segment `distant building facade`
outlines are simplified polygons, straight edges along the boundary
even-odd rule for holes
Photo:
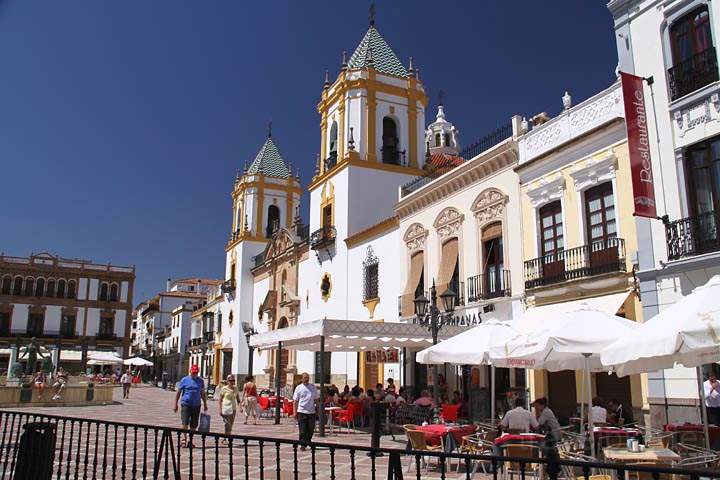
[[[86,260],[64,258],[43,252],[26,257],[0,255],[0,345],[6,345],[0,352],[0,365],[8,366],[11,353],[9,348],[25,345],[34,336],[46,347],[60,348],[60,364],[76,372],[85,364],[88,351],[111,351],[119,355],[127,355],[130,345],[131,320],[135,271],[134,267],[99,264]]]

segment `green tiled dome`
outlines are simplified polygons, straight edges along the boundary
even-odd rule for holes
[[[289,170],[273,139],[269,136],[256,156],[247,172],[249,174],[256,174],[261,173],[266,176],[285,179],[290,176]]]
[[[368,49],[371,49],[372,65],[378,72],[403,77],[407,77],[408,73],[405,67],[387,43],[382,37],[374,26],[371,25],[364,37],[352,55],[347,65],[351,69],[363,68],[368,66]]]

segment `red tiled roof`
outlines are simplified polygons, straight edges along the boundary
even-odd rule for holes
[[[438,169],[442,168],[446,168],[451,169],[460,165],[465,162],[462,157],[445,153],[435,153],[431,155],[429,160],[429,164]]]

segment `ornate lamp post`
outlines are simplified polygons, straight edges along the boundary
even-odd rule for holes
[[[248,375],[253,376],[253,356],[254,348],[250,344],[250,337],[258,333],[252,328],[251,324],[247,322],[243,322],[242,325],[243,330],[246,337],[248,349]]]
[[[455,308],[456,298],[456,294],[449,287],[445,292],[440,295],[442,302],[443,312],[438,308],[437,301],[437,293],[434,281],[430,291],[430,301],[421,293],[414,300],[415,311],[418,324],[428,329],[432,335],[433,345],[437,344],[438,333],[442,327],[452,319],[452,315]],[[437,417],[439,405],[438,372],[438,367],[436,363],[433,366],[433,395],[435,407],[435,416]]]

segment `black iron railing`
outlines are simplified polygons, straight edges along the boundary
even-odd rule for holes
[[[0,411],[0,469],[2,478],[104,479],[108,478],[139,479],[153,478],[198,479],[243,478],[345,479],[396,480],[404,478],[474,478],[477,471],[486,472],[481,477],[496,480],[507,477],[511,470],[517,478],[580,479],[600,474],[605,478],[673,478],[688,480],[720,478],[720,473],[709,461],[683,468],[588,461],[580,455],[562,460],[550,443],[541,443],[541,457],[510,457],[471,453],[447,453],[442,450],[418,450],[323,442],[303,444],[297,440],[265,436],[229,435],[218,433],[190,433],[185,447],[184,435],[188,432],[176,428],[11,411]]]
[[[718,80],[718,67],[715,48],[711,47],[668,69],[668,81],[671,100],[675,100]]]
[[[417,177],[409,182],[401,186],[401,198],[406,196],[418,190],[424,186],[430,183],[441,175],[441,172],[433,171],[424,176]]]
[[[332,151],[334,152],[330,152],[329,156],[324,161],[324,171],[326,172],[332,170],[337,164],[337,160],[338,156],[337,151]]]
[[[234,278],[230,278],[223,282],[220,289],[222,294],[228,294],[233,292],[235,288],[235,280]]]
[[[214,339],[214,332],[205,332],[203,337],[205,341],[213,341]]]
[[[112,332],[99,332],[96,337],[99,340],[117,340],[117,337],[118,338],[116,334]]]
[[[601,241],[597,241],[587,245],[561,251],[531,260],[525,262],[525,288],[529,289],[595,275],[617,272],[622,272],[626,271],[624,239],[612,238]]]
[[[720,217],[717,212],[713,211],[696,216],[665,223],[667,250],[668,248],[668,260],[674,260],[720,250]]]
[[[311,248],[315,250],[329,245],[334,244],[336,237],[336,230],[334,226],[324,226],[319,229],[313,232],[310,237],[310,244]]]
[[[381,147],[381,155],[382,163],[387,164],[400,165],[404,164],[405,151],[400,151],[395,147]]]
[[[512,123],[507,123],[486,135],[474,143],[465,148],[459,155],[465,159],[469,160],[482,153],[492,147],[513,136]]]
[[[467,294],[468,302],[475,302],[495,298],[511,296],[510,271],[505,269],[487,274],[482,274],[468,277],[467,282]]]

